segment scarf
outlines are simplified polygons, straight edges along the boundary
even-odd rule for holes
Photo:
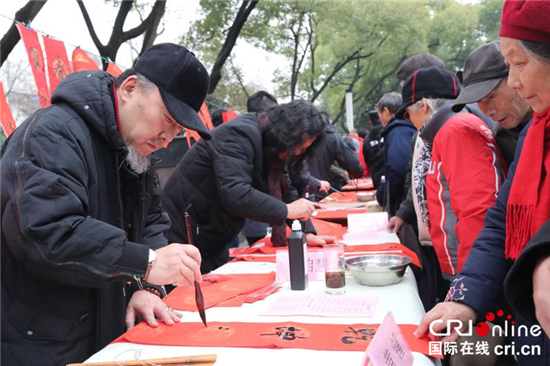
[[[544,112],[534,114],[533,121],[525,139],[522,152],[518,162],[516,171],[507,204],[505,252],[506,258],[516,260],[527,243],[538,230],[542,224],[550,218],[550,108]]]
[[[414,166],[413,183],[415,187],[417,200],[419,207],[421,219],[422,221],[428,229],[430,228],[428,204],[426,182],[426,177],[430,169],[432,153],[432,145],[429,141],[424,141],[424,145]],[[424,124],[419,133],[422,131],[427,124]]]
[[[283,194],[290,189],[290,185],[284,171],[284,162],[280,161],[276,155],[272,157],[266,157],[266,161],[268,173],[268,193],[275,198],[281,201],[283,200]],[[286,224],[281,225],[272,225],[272,230],[271,239],[273,247],[282,247],[287,246]],[[261,132],[266,128],[268,121],[267,113],[263,113],[257,116]]]

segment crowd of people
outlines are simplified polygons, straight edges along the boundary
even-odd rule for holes
[[[307,245],[322,246],[335,238],[318,235],[310,219],[319,201],[351,179],[371,175],[378,200],[389,213],[388,231],[400,234],[404,243],[418,253],[423,269],[413,268],[422,302],[427,311],[414,336],[434,338],[430,330],[443,331],[448,320],[487,321],[492,328],[500,319],[486,319],[485,314],[506,308],[518,325],[540,325],[542,332],[525,336],[493,335],[484,339],[493,344],[539,345],[542,355],[455,355],[444,361],[452,365],[550,365],[550,121],[550,1],[504,1],[499,40],[490,40],[468,55],[463,70],[456,73],[446,69],[444,61],[424,52],[404,61],[397,73],[402,92],[387,91],[369,113],[371,129],[349,140],[338,135],[329,114],[303,99],[280,104],[272,94],[261,90],[249,97],[246,113],[224,123],[220,111],[212,113],[215,129],[207,130],[198,114],[208,91],[209,75],[202,63],[185,47],[169,43],[154,45],[138,59],[134,66],[115,78],[103,71],[82,71],[65,77],[51,96],[52,106],[35,112],[15,130],[2,147],[1,179],[2,363],[7,365],[62,364],[82,362],[142,319],[153,327],[178,322],[181,316],[163,303],[167,285],[192,286],[204,275],[228,262],[230,248],[242,232],[250,245],[269,234],[274,246],[285,246],[288,220],[302,219]],[[155,170],[155,151],[166,146],[185,128],[198,132],[201,137],[184,156],[162,188]],[[443,342],[457,341],[460,329],[452,329]],[[192,230],[185,226],[185,215],[190,217]]]

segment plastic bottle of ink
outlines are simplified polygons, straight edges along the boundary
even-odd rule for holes
[[[289,244],[289,254],[290,274],[291,290],[305,290],[308,285],[307,247],[305,240],[305,236],[302,230],[301,224],[298,220],[294,220],[292,224],[292,231],[288,238]]]

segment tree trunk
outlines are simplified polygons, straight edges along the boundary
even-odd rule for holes
[[[154,13],[153,19],[145,34],[140,56],[146,51],[153,45],[155,40],[158,35],[157,30],[161,20],[165,13],[166,1],[157,1],[155,4],[152,12]],[[155,6],[157,8],[155,11]]]
[[[0,42],[0,67],[4,62],[8,56],[19,41],[20,39],[20,35],[16,27],[14,22],[4,36]],[[31,0],[23,7],[18,10],[15,15],[15,20],[23,23],[28,24],[33,20],[45,4],[47,0],[37,1],[33,1]]]
[[[210,85],[208,93],[212,95],[222,77],[221,71],[234,46],[239,35],[250,14],[257,4],[259,0],[253,0],[251,1],[243,1],[243,2],[229,31],[222,47],[219,52],[211,72],[210,75]]]
[[[122,0],[109,41],[106,45],[102,44],[97,35],[86,8],[82,0],[76,0],[79,6],[83,15],[85,22],[93,41],[102,57],[103,69],[107,69],[109,60],[116,61],[116,56],[121,45],[125,42],[147,32],[146,36],[146,40],[152,44],[156,35],[156,28],[160,22],[165,10],[165,0],[157,0],[148,16],[141,24],[134,28],[127,31],[123,31],[124,24],[128,14],[132,7],[134,0]],[[153,29],[152,25],[156,23],[156,27]]]

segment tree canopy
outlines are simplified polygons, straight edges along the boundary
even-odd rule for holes
[[[353,91],[356,124],[360,122],[361,116],[373,106],[383,93],[398,90],[399,85],[395,75],[398,68],[405,59],[420,52],[430,52],[444,60],[448,69],[454,72],[462,68],[467,55],[485,41],[497,39],[503,0],[490,0],[472,4],[452,0],[388,1],[316,1],[312,0],[292,1],[261,0],[250,14],[241,31],[238,42],[246,42],[273,55],[283,55],[286,60],[273,77],[276,96],[283,100],[302,98],[312,101],[331,113],[336,121],[343,121],[345,90]],[[235,18],[243,2],[238,0],[216,1],[201,1],[200,18],[192,24],[190,31],[182,39],[182,43],[199,53],[206,64],[213,65]],[[214,91],[215,96],[244,112],[243,94],[255,92],[259,86],[243,84],[242,75],[247,70],[240,70],[232,63],[226,63],[221,71],[222,80]]]

